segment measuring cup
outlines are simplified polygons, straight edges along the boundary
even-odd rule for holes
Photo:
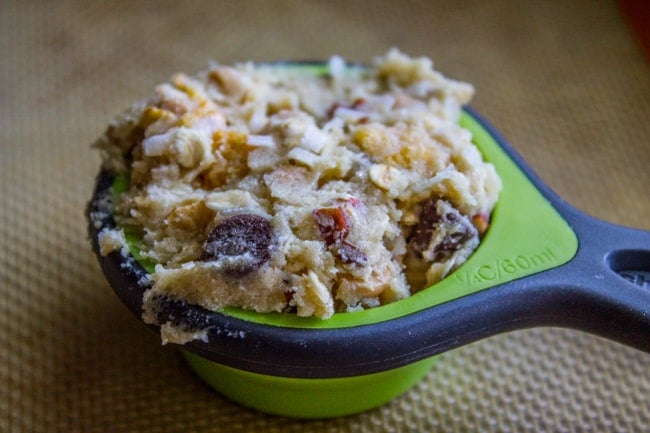
[[[486,159],[494,164],[503,182],[503,189],[482,243],[467,262],[443,280],[398,302],[362,311],[336,314],[330,319],[305,318],[290,314],[260,313],[231,308],[215,312],[181,302],[169,302],[164,306],[160,316],[169,322],[207,330],[208,342],[195,340],[179,347],[191,368],[213,388],[236,402],[269,413],[302,418],[322,418],[356,413],[381,405],[415,385],[432,367],[437,354],[492,335],[535,326],[561,326],[586,331],[650,352],[650,232],[612,225],[583,214],[553,193],[491,125],[471,108],[465,108],[460,123],[473,133],[473,140]],[[147,269],[132,255],[124,256],[116,251],[106,256],[97,255],[101,266],[114,291],[137,317],[141,316]],[[107,193],[119,189],[110,174],[101,171],[88,212],[93,217],[88,228],[94,249],[98,253],[97,234],[103,227],[115,227],[111,214],[97,216]],[[326,73],[323,64],[292,64],[310,73]]]

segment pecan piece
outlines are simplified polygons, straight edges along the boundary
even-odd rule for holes
[[[363,266],[367,265],[368,261],[366,254],[361,251],[357,246],[345,240],[344,240],[337,244],[335,249],[335,253],[340,260],[345,263],[358,265],[359,266]]]
[[[340,207],[318,208],[311,213],[317,225],[322,238],[328,246],[344,239],[349,233],[349,223],[345,211]]]
[[[360,266],[365,266],[368,261],[366,254],[361,251],[357,246],[346,240],[350,230],[350,221],[349,216],[344,207],[348,204],[354,208],[360,207],[360,201],[356,198],[347,199],[342,205],[336,207],[320,208],[313,211],[312,216],[318,227],[320,235],[323,240],[333,254],[344,263]]]
[[[486,232],[490,224],[490,220],[489,216],[483,213],[477,213],[472,218],[472,222],[478,231],[479,235],[482,237]]]

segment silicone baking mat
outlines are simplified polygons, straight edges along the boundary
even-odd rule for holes
[[[556,329],[525,330],[494,337],[442,355],[437,365],[415,388],[383,407],[356,416],[318,421],[298,421],[264,415],[238,406],[213,392],[188,370],[177,351],[165,346],[125,310],[105,282],[86,238],[83,212],[100,159],[89,147],[113,116],[177,71],[194,72],[214,60],[226,63],[247,60],[322,59],[334,54],[365,63],[395,45],[411,55],[428,55],[446,75],[472,82],[478,91],[472,106],[489,119],[548,183],[568,201],[587,212],[613,222],[650,230],[650,68],[616,3],[602,0],[527,2],[484,0],[454,2],[410,1],[261,1],[247,2],[142,2],[138,1],[74,2],[5,1],[0,4],[0,373],[0,432],[462,432],[650,432],[650,355],[579,332]]]

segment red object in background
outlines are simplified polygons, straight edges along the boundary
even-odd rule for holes
[[[647,60],[650,61],[650,0],[619,0],[620,7],[627,19],[644,53]]]

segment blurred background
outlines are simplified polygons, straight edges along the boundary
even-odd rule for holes
[[[443,355],[431,373],[409,393],[374,411],[346,418],[305,422],[267,416],[240,407],[215,394],[190,373],[174,350],[165,346],[126,312],[105,282],[86,239],[83,212],[100,159],[89,147],[113,116],[178,71],[193,73],[213,62],[326,59],[335,53],[355,62],[367,62],[394,46],[413,56],[428,56],[445,75],[474,83],[477,93],[471,105],[491,121],[555,191],[583,211],[612,222],[650,230],[650,72],[647,54],[648,2],[627,0],[529,1],[484,0],[440,1],[119,1],[87,2],[3,1],[0,9],[0,279],[0,431],[15,432],[246,432],[250,431],[335,432],[448,432],[469,431],[504,432],[649,432],[650,355],[575,331],[552,329],[526,330],[495,337]]]

